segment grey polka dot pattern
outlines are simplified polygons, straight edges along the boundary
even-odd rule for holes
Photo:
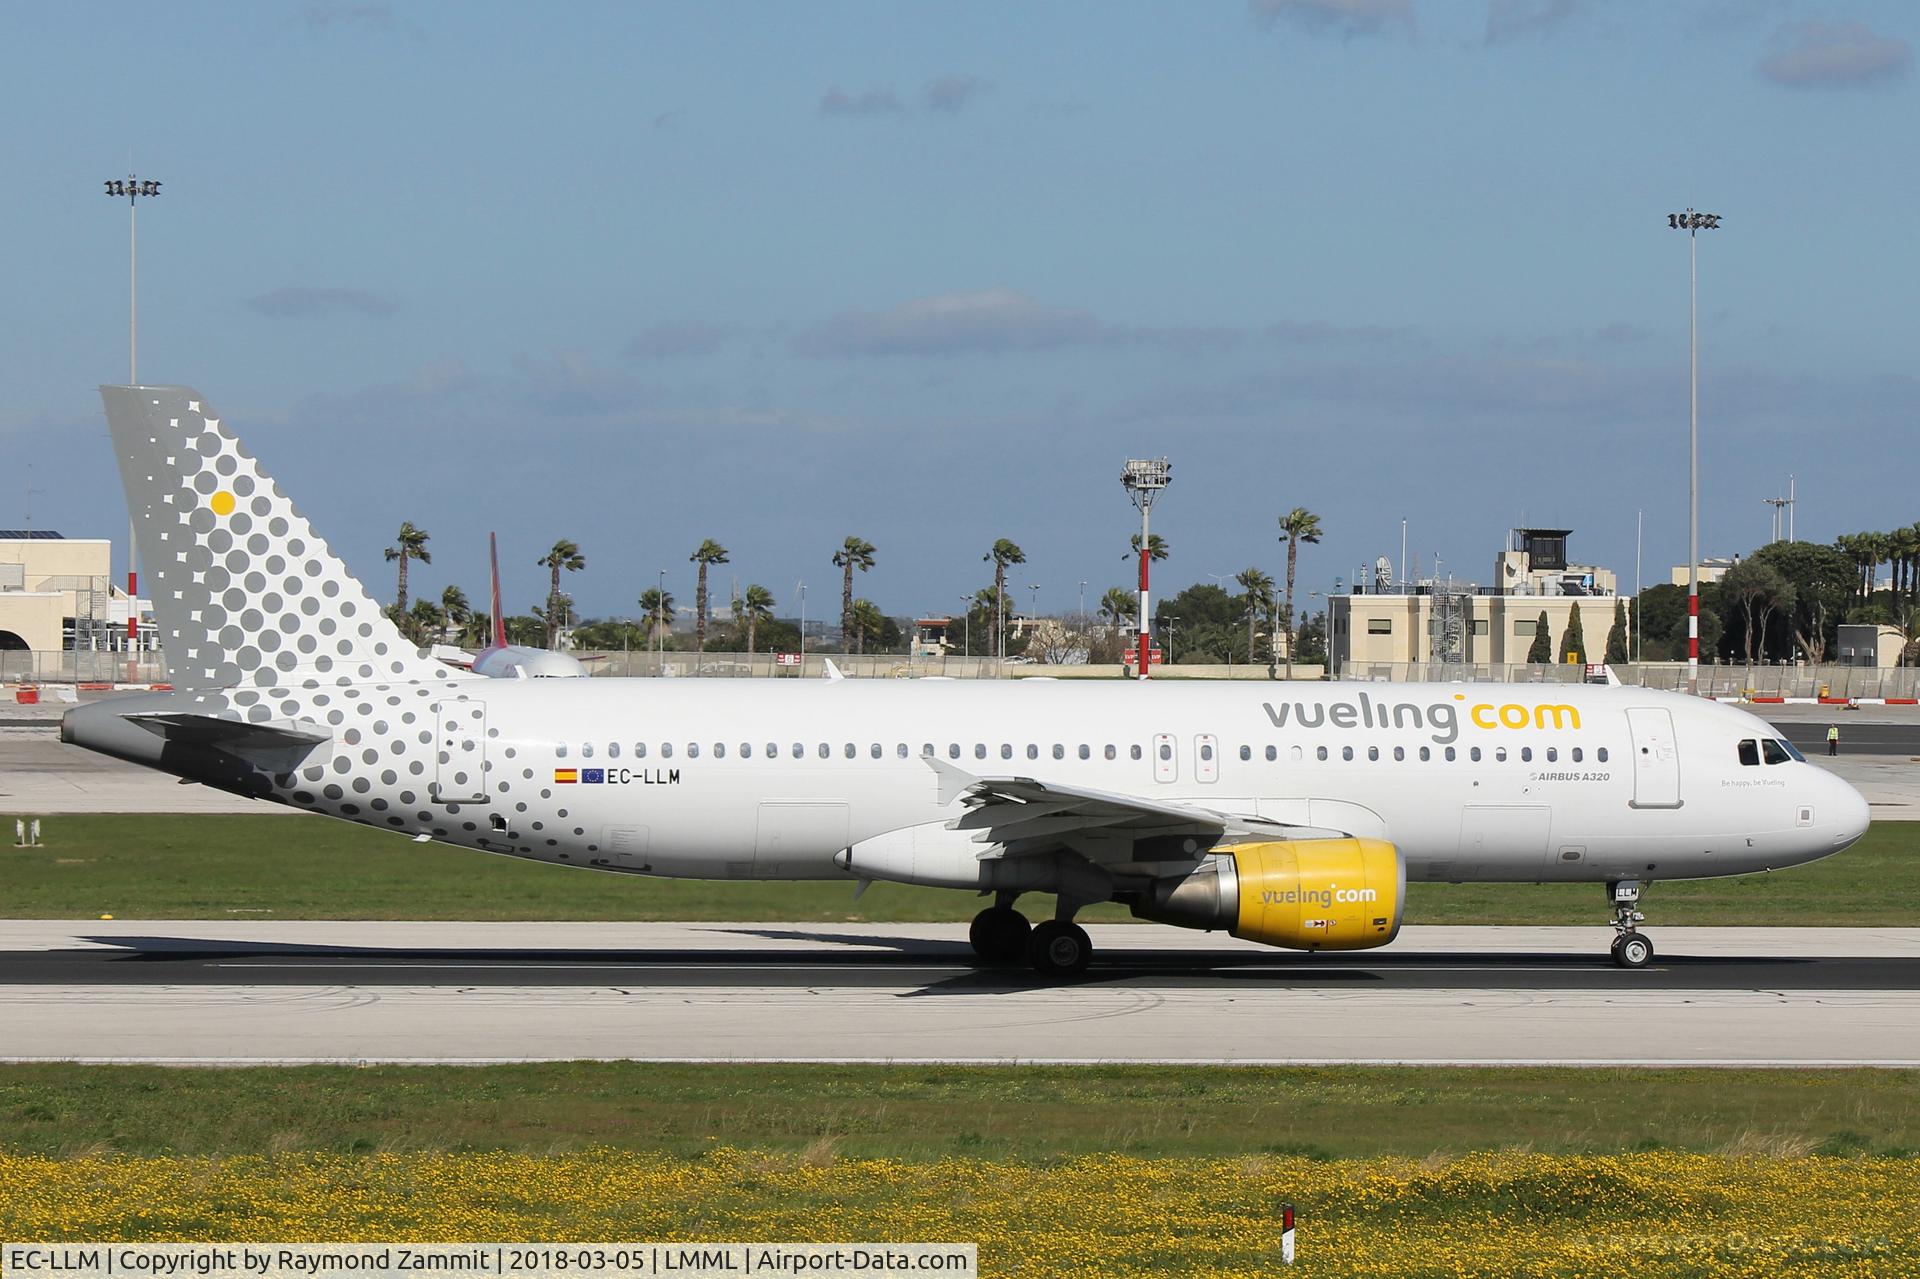
[[[408,643],[300,513],[192,389],[179,387],[101,387],[113,441],[134,518],[141,559],[172,681],[181,688],[294,687],[448,679],[450,670]],[[270,719],[272,709],[256,704],[247,718]]]

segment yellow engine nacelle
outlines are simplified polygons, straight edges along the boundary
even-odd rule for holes
[[[1344,838],[1247,843],[1221,848],[1184,877],[1159,881],[1131,907],[1136,916],[1189,927],[1228,930],[1233,936],[1279,947],[1313,950],[1361,949],[1387,944],[1398,934],[1405,895],[1404,863],[1394,845],[1381,840]]]
[[[1362,949],[1391,942],[1400,927],[1405,890],[1404,864],[1396,848],[1385,841],[1349,838],[1245,844],[1226,850],[1233,860],[1238,887],[1238,916],[1229,930],[1234,936],[1271,945],[1300,949]]]

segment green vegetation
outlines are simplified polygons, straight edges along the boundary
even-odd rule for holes
[[[1920,1071],[1641,1070],[1346,1067],[1169,1069],[1163,1066],[949,1067],[606,1063],[502,1066],[181,1068],[53,1065],[0,1066],[0,1151],[15,1154],[239,1155],[275,1151],[492,1151],[547,1154],[601,1147],[686,1156],[724,1145],[799,1152],[826,1141],[843,1157],[1053,1159],[1107,1152],[1145,1157],[1211,1158],[1279,1153],[1326,1159],[1522,1148],[1539,1153],[1596,1154],[1656,1150],[1775,1155],[1911,1155],[1920,1145]]]
[[[959,891],[876,884],[856,902],[848,882],[756,883],[668,880],[594,872],[409,841],[401,836],[309,815],[114,815],[42,818],[44,847],[24,851],[0,846],[0,918],[188,918],[927,922],[969,920],[979,899]],[[1651,925],[1908,925],[1920,916],[1920,823],[1880,823],[1857,846],[1838,857],[1777,874],[1658,884],[1648,896]],[[1418,884],[1410,885],[1406,919],[1411,924],[1601,924],[1607,921],[1600,888],[1593,884]],[[1108,905],[1082,913],[1095,922],[1128,919],[1123,907]],[[1029,912],[1044,912],[1044,902],[1028,899]]]

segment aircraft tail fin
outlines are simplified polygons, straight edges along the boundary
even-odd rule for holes
[[[506,634],[505,619],[502,606],[496,534],[490,531],[489,542],[491,584],[491,610],[492,646],[496,648],[506,648]]]
[[[180,386],[102,386],[101,391],[171,678],[179,688],[300,687],[366,682],[446,679],[449,670],[400,635],[399,630],[196,391]]]

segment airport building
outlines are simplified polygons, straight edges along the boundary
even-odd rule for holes
[[[114,587],[111,575],[112,544],[106,539],[70,539],[52,530],[0,530],[0,651],[51,653],[78,651],[126,651],[128,600],[124,587]],[[148,601],[141,599],[133,602],[139,616],[138,635],[142,651],[151,651],[158,644]]]
[[[1618,602],[1631,614],[1632,601],[1618,596],[1616,574],[1603,566],[1574,563],[1566,554],[1570,529],[1516,529],[1494,563],[1494,585],[1487,586],[1446,578],[1397,583],[1385,558],[1378,563],[1373,581],[1357,583],[1349,592],[1329,596],[1329,628],[1335,673],[1357,673],[1366,666],[1418,663],[1494,665],[1526,663],[1544,614],[1552,661],[1558,661],[1561,641],[1577,608],[1585,644],[1577,660],[1600,662]]]

